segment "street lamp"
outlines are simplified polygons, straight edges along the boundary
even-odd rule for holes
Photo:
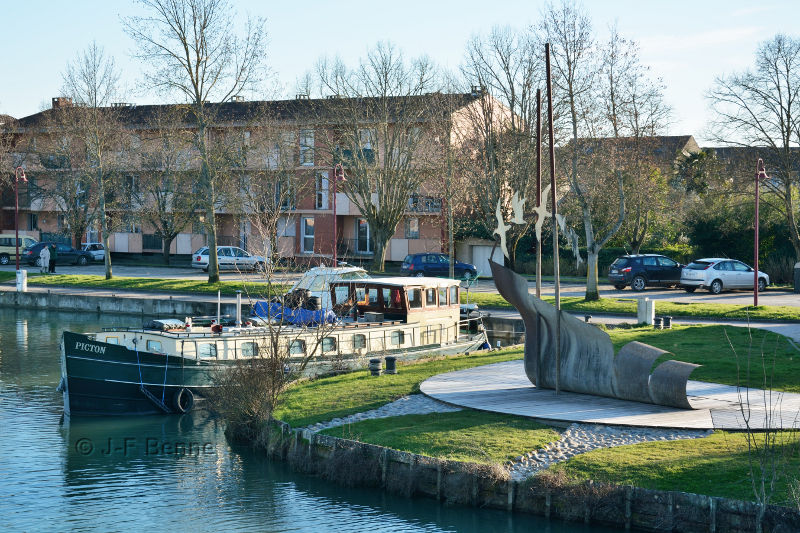
[[[337,185],[338,181],[340,180],[344,181],[344,171],[341,164],[337,163],[333,170],[333,184],[332,188],[333,198],[333,265],[335,268],[338,264],[337,259],[337,218],[336,207]]]
[[[759,158],[757,164],[757,170],[755,182],[755,215],[754,228],[755,230],[754,241],[754,306],[758,307],[758,279],[759,267],[758,263],[759,259],[759,218],[760,182],[769,178],[765,171],[763,160]]]
[[[24,183],[28,181],[26,177],[24,169],[21,165],[15,168],[15,234],[16,256],[16,271],[20,271],[19,262],[19,248],[18,213],[19,209],[18,194],[18,183],[21,178]]]

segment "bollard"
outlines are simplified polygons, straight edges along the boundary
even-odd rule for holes
[[[660,330],[663,329],[663,319],[660,317],[655,317],[653,323],[654,329]]]
[[[382,368],[381,359],[377,358],[374,358],[369,360],[369,369],[372,376],[380,376],[382,372]]]
[[[16,270],[16,292],[27,292],[27,270]]]
[[[501,341],[499,340],[497,340],[496,344],[496,348],[499,349],[501,348]]]
[[[637,299],[637,323],[642,324],[653,324],[655,308],[655,301],[645,297],[641,297]]]
[[[664,316],[663,319],[663,329],[671,329],[672,325],[672,316]]]
[[[391,375],[397,374],[396,361],[396,357],[392,356],[386,356],[385,359],[385,374],[393,374]]]

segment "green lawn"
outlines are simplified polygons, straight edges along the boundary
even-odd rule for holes
[[[377,408],[403,396],[419,392],[419,384],[429,377],[441,373],[493,363],[522,358],[522,352],[519,348],[506,350],[444,358],[398,366],[398,374],[372,377],[367,370],[302,382],[292,387],[285,393],[283,402],[275,413],[275,417],[286,422],[295,427],[300,427]]]
[[[589,480],[654,489],[671,490],[747,500],[754,500],[754,495],[749,476],[746,436],[741,433],[716,432],[708,438],[649,443],[601,449],[577,456],[551,468],[565,471],[571,479]],[[786,474],[797,477],[800,467],[797,451],[796,433],[791,444],[791,434],[784,434],[785,445],[777,447],[777,468],[784,476],[779,479],[776,487],[774,503],[786,503],[790,499]]]
[[[766,320],[783,320],[787,321],[800,320],[800,307],[780,306],[753,306],[730,304],[683,303],[669,302],[658,300],[656,304],[656,315],[704,317],[708,318]],[[629,315],[635,316],[637,304],[636,299],[627,299],[605,298],[595,301],[586,301],[579,297],[570,297],[561,299],[562,308],[567,311],[574,311]],[[513,309],[510,304],[498,294],[480,293],[470,293],[469,301],[485,308],[494,308]],[[554,297],[545,297],[544,300],[553,303]],[[466,294],[462,294],[462,303],[466,301]]]
[[[15,271],[0,271],[0,283],[13,280],[15,279],[16,275]]]
[[[380,419],[366,420],[358,423],[324,430],[324,434],[356,440],[417,454],[451,460],[489,464],[502,463],[558,439],[560,434],[551,428],[523,417],[493,413],[486,413],[467,409],[462,411],[421,415],[410,415]]]
[[[800,393],[800,353],[787,342],[785,337],[763,330],[721,325],[701,325],[697,326],[675,326],[670,330],[656,330],[652,328],[612,329],[608,332],[617,350],[630,341],[640,341],[671,352],[674,356],[663,356],[656,364],[669,358],[704,365],[692,372],[691,379],[733,385],[749,383],[753,387],[770,386],[774,389]],[[765,384],[765,372],[762,368],[762,362],[768,367],[766,374],[768,380]],[[748,360],[751,368],[749,378],[747,374]]]
[[[167,279],[153,278],[115,277],[107,281],[104,276],[88,275],[56,275],[48,276],[37,275],[29,277],[29,285],[41,285],[65,287],[87,287],[91,288],[132,290],[203,294],[216,295],[218,290],[225,295],[234,295],[236,290],[241,290],[245,293],[258,298],[266,297],[276,294],[282,294],[289,288],[284,285],[273,284],[270,292],[265,283],[237,281],[223,281],[211,284],[203,280]]]

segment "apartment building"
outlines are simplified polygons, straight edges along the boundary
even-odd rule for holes
[[[353,155],[346,150],[331,149],[337,130],[353,124],[342,125],[331,111],[335,98],[311,99],[301,95],[292,100],[260,102],[237,101],[206,105],[214,112],[214,123],[208,134],[216,139],[235,139],[229,146],[242,157],[230,159],[226,175],[236,185],[226,193],[230,198],[271,173],[283,172],[293,182],[291,194],[276,184],[276,200],[280,195],[281,212],[275,241],[281,255],[310,263],[321,263],[332,258],[335,245],[339,260],[355,261],[371,259],[375,252],[372,231],[361,211],[342,190],[348,186],[340,183],[334,195],[333,167],[342,163],[346,181]],[[76,205],[82,208],[88,223],[81,241],[97,241],[100,237],[95,195],[79,186],[72,197],[57,198],[42,192],[64,186],[71,173],[69,157],[59,156],[54,148],[67,135],[53,118],[74,106],[68,98],[53,98],[51,109],[15,120],[8,118],[3,127],[12,135],[15,158],[26,167],[29,183],[19,185],[19,231],[43,240],[74,241],[70,229]],[[440,182],[442,169],[433,172],[419,189],[408,197],[406,208],[386,251],[387,261],[401,261],[407,254],[444,249],[446,228]],[[181,106],[114,104],[113,112],[127,140],[114,153],[119,160],[113,181],[117,197],[131,194],[155,167],[146,165],[138,151],[158,140],[160,119]],[[157,228],[136,214],[144,210],[141,198],[112,204],[109,247],[112,252],[135,254],[162,252],[162,242]],[[447,100],[446,113],[440,108],[422,117],[414,126],[426,138],[423,144],[433,145],[434,132],[449,131],[463,123],[492,97],[481,91],[462,94],[430,94],[414,98]],[[257,209],[234,202],[221,202],[215,219],[218,245],[235,245],[263,254],[265,239],[250,220]],[[359,155],[379,166],[386,154],[380,128],[367,117],[358,125]],[[203,214],[198,210],[170,245],[170,254],[189,254],[206,244]],[[14,230],[14,190],[2,194],[2,230]],[[191,143],[185,143],[178,171],[190,173],[198,170],[198,153]],[[180,123],[170,125],[190,137],[195,129],[190,114],[183,113]],[[452,142],[457,136],[435,134],[437,144]]]

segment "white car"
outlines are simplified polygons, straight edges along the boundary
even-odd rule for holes
[[[252,255],[240,248],[231,246],[218,246],[217,251],[219,270],[264,270],[267,261],[261,256]],[[194,268],[200,268],[208,272],[209,258],[209,247],[203,247],[192,254],[191,266]]]
[[[88,252],[92,257],[92,261],[104,261],[105,257],[105,250],[103,244],[94,242],[90,242],[88,243],[82,243],[82,250]]]
[[[718,294],[725,289],[753,289],[754,281],[754,269],[740,261],[723,258],[705,258],[696,260],[682,269],[680,281],[680,285],[688,292],[693,292],[698,288],[707,288],[712,294]],[[762,293],[770,283],[769,275],[759,270],[758,275],[758,291]]]

